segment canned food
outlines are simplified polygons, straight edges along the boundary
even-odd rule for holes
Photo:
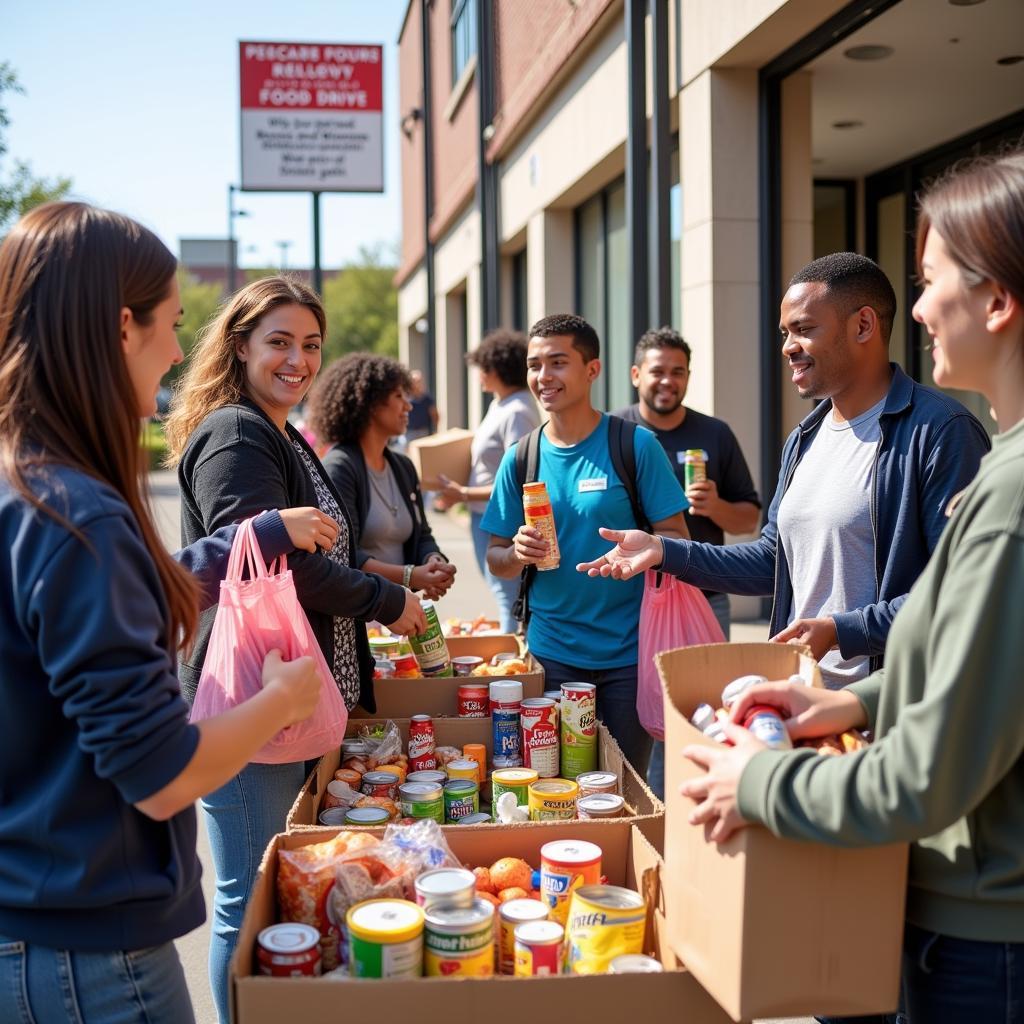
[[[551,918],[564,924],[567,916],[569,898],[575,889],[585,885],[595,885],[600,882],[602,849],[594,843],[578,840],[560,840],[544,844],[541,848],[540,896]]]
[[[578,795],[578,786],[574,781],[562,779],[540,780],[529,787],[528,800],[530,821],[571,820],[576,819],[576,803]]]
[[[401,648],[399,638],[392,636],[369,637],[368,643],[371,654],[376,658],[392,659],[400,654]]]
[[[360,790],[364,795],[385,798],[394,800],[397,793],[398,781],[394,772],[375,770],[364,774],[361,781]]]
[[[483,658],[476,656],[466,655],[452,658],[451,660],[453,671],[456,676],[470,676],[476,668],[483,664]]]
[[[690,723],[701,732],[705,732],[709,726],[717,720],[715,710],[709,703],[701,703],[696,708],[690,718]]]
[[[596,687],[592,684],[581,682],[568,682],[561,685],[560,765],[563,778],[574,779],[582,773],[594,771],[597,766]]]
[[[684,479],[686,489],[695,483],[704,482],[707,478],[706,466],[708,458],[707,452],[701,449],[687,449],[684,456]]]
[[[335,780],[331,780],[326,787],[321,803],[321,811],[334,807],[351,806],[355,801],[355,795],[360,793],[358,786],[352,788],[348,783]]]
[[[259,932],[257,942],[258,974],[275,977],[290,977],[319,976],[321,972],[320,935],[317,929],[309,925],[296,923],[282,923],[269,926]]]
[[[546,483],[538,481],[525,484],[523,488],[523,508],[526,525],[538,530],[548,547],[548,551],[540,561],[536,563],[537,571],[546,571],[556,569],[560,563],[560,554],[554,517]]]
[[[424,912],[418,905],[410,901],[397,899],[374,899],[357,904],[349,909],[346,918],[349,941],[350,975],[359,978],[409,978],[422,976]]]
[[[507,768],[495,770],[491,775],[492,803],[496,807],[499,796],[507,792],[514,792],[518,806],[529,807],[529,788],[538,781],[538,774],[534,769],[524,768]],[[494,820],[497,820],[495,808],[495,816]]]
[[[432,677],[449,677],[453,675],[451,656],[439,621],[435,604],[432,600],[423,598],[421,604],[427,624],[426,631],[417,635],[409,635],[408,639],[422,675]]]
[[[489,694],[493,736],[493,762],[496,768],[518,767],[523,764],[521,746],[520,723],[520,707],[523,690],[522,683],[517,680],[501,680],[490,683]]]
[[[458,718],[486,718],[489,713],[489,698],[488,683],[461,683],[457,689],[458,709]]]
[[[575,779],[579,787],[581,796],[602,793],[613,794],[618,792],[619,786],[618,776],[614,772],[597,771],[583,773]]]
[[[639,973],[660,973],[665,970],[661,962],[650,956],[642,954],[624,954],[614,958],[609,964],[607,973],[612,974]]]
[[[346,818],[350,809],[345,807],[338,806],[334,806],[321,811],[318,816],[318,824],[329,827],[343,826],[346,822]]]
[[[472,814],[479,813],[479,788],[475,779],[455,779],[448,782],[444,788],[444,808],[445,822],[449,824],[457,824],[462,818]]]
[[[434,783],[407,782],[399,787],[399,797],[402,816],[412,818],[429,818],[440,824],[444,824],[444,810],[443,791],[441,785]]]
[[[621,817],[625,812],[625,803],[623,797],[613,793],[592,793],[577,799],[577,814],[580,819],[607,819]]]
[[[620,955],[641,953],[646,923],[646,909],[643,897],[638,893],[621,887],[606,885],[588,885],[576,889],[570,899],[566,932],[566,969],[569,974],[605,974],[611,961]]]
[[[395,668],[394,664],[390,659],[382,658],[374,658],[374,665],[373,678],[378,679],[389,678],[393,678],[395,674]]]
[[[536,769],[540,778],[553,778],[559,775],[560,744],[558,707],[553,700],[541,697],[521,700],[522,759],[525,767]]]
[[[781,716],[775,708],[767,705],[755,705],[748,710],[744,718],[742,725],[763,743],[771,749],[780,750],[792,749],[792,742]]]
[[[542,694],[543,697],[555,701],[556,704],[560,705],[561,697],[561,689],[554,689],[552,690],[545,690]]]
[[[475,878],[472,872],[462,868],[438,868],[425,872],[417,877],[414,883],[417,903],[425,908],[437,903],[447,902],[454,905],[468,907],[472,905],[476,897]]]
[[[754,674],[750,674],[734,679],[723,689],[721,699],[722,706],[727,710],[731,708],[732,704],[748,689],[753,685],[768,682],[765,676]]]
[[[494,974],[494,905],[480,899],[474,899],[470,906],[434,905],[425,910],[424,953],[425,974],[429,977],[488,977]]]
[[[514,960],[514,975],[519,976],[531,976],[556,975],[561,973],[562,947],[564,936],[564,927],[556,921],[538,920],[520,924],[515,931]]]
[[[419,678],[422,674],[415,655],[410,652],[406,652],[398,655],[391,659],[394,667],[394,678]]]
[[[406,782],[406,770],[401,764],[389,764],[385,765],[380,765],[373,771],[377,773],[391,774],[396,778],[398,783]],[[363,780],[365,783],[365,775]]]
[[[509,975],[514,974],[515,958],[515,930],[522,924],[533,921],[545,921],[548,916],[548,907],[541,900],[525,899],[508,900],[498,908],[500,924],[500,933],[498,955],[498,963],[499,973]]]
[[[410,721],[408,748],[408,757],[409,767],[412,771],[427,770],[433,770],[438,768],[435,752],[436,747],[434,729],[431,716],[422,714],[413,716]]]
[[[461,758],[449,761],[446,767],[447,776],[449,780],[460,779],[467,779],[475,782],[479,779],[480,767],[476,759]]]
[[[487,759],[486,746],[481,743],[471,743],[463,745],[463,754],[466,759],[476,761],[478,768],[477,782],[482,786],[486,782],[487,776]]]
[[[352,769],[338,769],[334,775],[334,781],[343,782],[352,789],[358,791],[362,776],[359,772]]]
[[[463,825],[490,824],[492,820],[491,814],[486,812],[480,812],[468,815],[460,819],[457,824]]]
[[[391,820],[391,816],[385,808],[373,806],[357,807],[347,809],[344,820],[345,824],[356,826],[384,826]]]
[[[439,770],[421,770],[409,773],[406,779],[407,783],[428,783],[443,786],[447,779],[447,775],[445,771]]]

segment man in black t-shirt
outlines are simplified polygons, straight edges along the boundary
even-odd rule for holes
[[[652,430],[664,448],[691,504],[684,514],[692,540],[722,545],[725,533],[744,534],[758,530],[762,505],[736,437],[725,422],[683,406],[689,379],[691,349],[676,330],[664,327],[647,331],[636,344],[631,375],[641,401],[614,414]],[[707,454],[706,481],[685,487],[685,456],[687,449],[701,449]],[[727,594],[704,591],[727,640],[730,627],[729,602]],[[658,796],[663,795],[663,744],[655,743],[647,779]]]

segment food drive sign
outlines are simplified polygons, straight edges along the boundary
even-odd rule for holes
[[[379,45],[244,42],[240,42],[241,114],[241,188],[252,190],[344,191],[383,192],[382,68],[383,48]]]

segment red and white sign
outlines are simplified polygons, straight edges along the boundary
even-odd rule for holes
[[[383,46],[377,45],[261,42],[239,43],[241,98],[241,187],[256,190],[340,191],[383,191]]]

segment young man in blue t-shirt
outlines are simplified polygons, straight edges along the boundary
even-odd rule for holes
[[[549,689],[570,681],[593,682],[597,688],[597,712],[630,761],[642,774],[646,769],[652,740],[639,723],[636,707],[638,622],[644,582],[639,577],[624,587],[611,587],[576,573],[576,566],[592,552],[598,528],[614,520],[623,530],[636,524],[628,493],[614,468],[608,445],[608,416],[593,407],[589,391],[601,371],[599,339],[592,326],[580,317],[562,314],[544,318],[531,328],[527,357],[528,385],[548,419],[540,440],[537,479],[548,485],[560,553],[560,566],[535,575],[530,592],[529,648],[544,668]],[[493,574],[502,578],[515,578],[525,566],[542,561],[548,548],[538,531],[525,525],[513,445],[504,455],[481,526],[490,536],[487,560]],[[683,512],[689,505],[662,447],[651,432],[638,426],[634,440],[637,497],[656,533],[688,538]]]

